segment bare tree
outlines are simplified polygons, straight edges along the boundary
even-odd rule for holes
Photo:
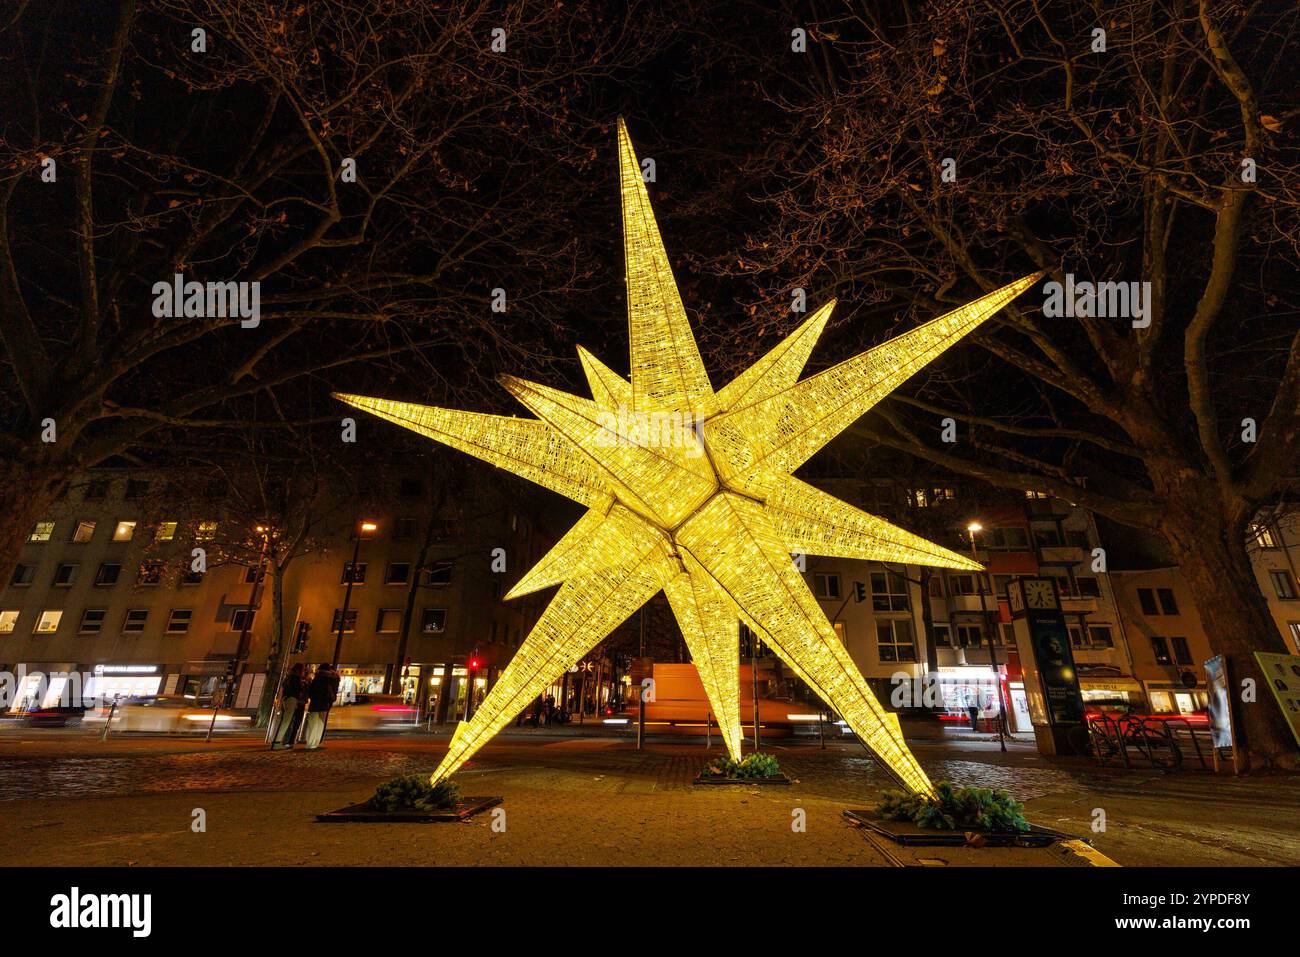
[[[1249,524],[1295,479],[1300,453],[1300,289],[1300,176],[1297,36],[1300,12],[1294,5],[1145,0],[1107,4],[1027,1],[938,3],[827,4],[816,18],[751,15],[773,33],[796,21],[809,32],[808,54],[762,57],[738,45],[718,55],[745,62],[768,106],[762,148],[748,172],[754,198],[770,208],[772,228],[753,233],[747,254],[722,263],[723,273],[754,277],[766,301],[794,286],[836,292],[859,308],[829,333],[838,354],[897,332],[863,320],[889,314],[905,327],[1037,268],[1065,287],[1069,280],[1150,282],[1146,313],[1048,318],[1027,295],[926,376],[859,423],[859,436],[999,486],[1045,492],[1163,537],[1191,584],[1213,646],[1226,655],[1237,679],[1262,679],[1252,652],[1286,650],[1253,574],[1246,547]],[[1260,765],[1293,761],[1294,742],[1271,703],[1238,704],[1241,743]],[[752,345],[770,318],[753,311],[754,320],[726,327],[736,350]],[[961,427],[957,444],[941,442],[942,421],[950,417]]]
[[[584,196],[595,151],[588,146],[612,114],[594,88],[645,56],[657,17],[635,5],[612,19],[599,6],[318,0],[294,5],[268,0],[130,0],[90,5],[52,1],[8,9],[0,22],[0,89],[6,103],[0,134],[0,571],[7,579],[23,536],[78,472],[124,453],[155,461],[182,429],[284,426],[285,421],[340,421],[335,404],[310,397],[368,376],[444,396],[473,394],[503,359],[524,370],[547,360],[560,307],[579,306],[590,273],[573,232],[574,198]],[[188,282],[261,284],[259,321],[224,314],[171,315],[155,287],[179,274]],[[509,276],[507,316],[489,308]]]

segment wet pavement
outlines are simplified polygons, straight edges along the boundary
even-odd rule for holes
[[[314,826],[314,814],[364,799],[384,779],[433,769],[446,746],[447,735],[333,736],[320,751],[270,752],[254,736],[232,735],[214,741],[118,735],[104,742],[82,732],[29,731],[0,733],[0,841],[8,849],[6,864],[77,863],[288,863],[649,863],[845,864],[887,866],[891,859],[843,821],[843,809],[872,807],[892,783],[861,748],[843,742],[765,741],[794,782],[790,787],[700,788],[691,783],[709,756],[701,742],[656,739],[640,752],[627,737],[506,733],[488,745],[456,775],[464,794],[501,794],[511,819],[509,838],[494,835],[484,819],[469,827],[413,831],[400,825]],[[1084,759],[1043,758],[1028,744],[1013,742],[1003,754],[994,742],[916,742],[915,753],[934,780],[1006,789],[1025,803],[1031,821],[1090,839],[1098,849],[1122,864],[1300,864],[1300,779],[1293,775],[1235,779],[1197,772],[1104,768]],[[1032,856],[960,849],[947,855],[952,865],[1046,863]],[[191,836],[189,815],[200,806],[209,816],[209,832]],[[791,813],[807,813],[807,833],[791,832]]]

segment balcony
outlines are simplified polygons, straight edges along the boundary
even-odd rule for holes
[[[996,600],[991,596],[985,595],[981,604],[981,595],[955,595],[950,598],[950,604],[953,611],[957,611],[981,613],[987,612],[992,613],[997,610]]]
[[[1072,566],[1087,562],[1091,557],[1090,552],[1081,547],[1073,546],[1044,546],[1041,550],[1041,565]]]
[[[1098,598],[1089,596],[1067,597],[1062,595],[1062,609],[1065,614],[1085,614],[1096,613],[1099,608]]]

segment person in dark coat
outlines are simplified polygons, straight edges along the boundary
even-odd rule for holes
[[[337,696],[340,681],[340,677],[331,664],[323,663],[317,668],[314,676],[307,689],[308,708],[306,719],[306,746],[309,751],[319,748],[324,732],[328,713]]]
[[[302,720],[307,688],[307,684],[304,678],[304,665],[296,662],[292,667],[281,688],[281,705],[278,725],[272,737],[272,748],[293,747]]]

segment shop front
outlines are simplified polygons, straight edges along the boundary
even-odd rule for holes
[[[988,666],[953,666],[939,668],[937,672],[930,672],[939,691],[942,710],[940,718],[947,726],[967,730],[996,731],[999,706],[998,677]],[[1011,695],[1004,695],[1002,700],[1008,700]],[[999,677],[1005,682],[1005,672]],[[1009,715],[1009,724],[1014,728]]]
[[[159,664],[103,664],[94,666],[92,677],[87,681],[86,697],[104,704],[121,703],[133,700],[155,698],[162,688],[164,666]]]
[[[1209,694],[1205,687],[1190,688],[1180,682],[1160,681],[1144,681],[1151,712],[1156,714],[1187,715],[1208,712]]]
[[[1146,700],[1141,683],[1135,679],[1127,676],[1101,675],[1091,675],[1080,673],[1079,682],[1082,699],[1086,708],[1094,709],[1107,707],[1118,708],[1127,708],[1137,711],[1145,710]]]

